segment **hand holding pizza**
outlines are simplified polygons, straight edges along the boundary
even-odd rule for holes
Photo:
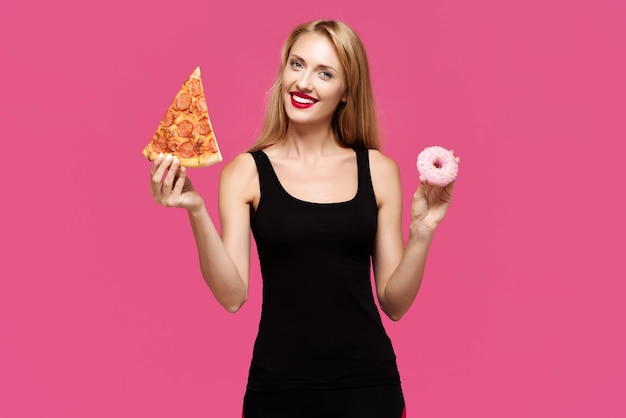
[[[185,167],[181,167],[179,159],[176,156],[160,154],[154,161],[151,170],[151,193],[157,203],[165,207],[178,207],[190,210],[198,207],[202,205],[202,198],[195,190],[189,178],[187,178],[187,171]]]
[[[150,142],[144,147],[142,154],[153,163],[151,170],[151,192],[156,202],[163,206],[193,209],[202,205],[202,199],[194,189],[186,174],[187,167],[206,167],[223,161],[209,116],[199,66],[194,71],[181,86],[160,122]]]

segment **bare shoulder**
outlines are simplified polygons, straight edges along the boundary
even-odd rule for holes
[[[386,181],[390,181],[399,177],[399,167],[395,161],[378,150],[370,149],[369,152],[370,169],[373,181],[379,180]]]
[[[395,201],[401,196],[400,173],[397,163],[391,158],[385,155],[381,151],[370,149],[369,152],[370,170],[372,182],[377,203],[380,208],[384,206],[386,202]]]
[[[229,176],[233,175],[237,176],[248,175],[256,175],[256,165],[252,156],[250,153],[240,153],[232,160],[225,165],[222,171],[222,176]]]
[[[221,172],[220,189],[220,194],[233,194],[241,196],[246,202],[250,202],[254,200],[256,194],[259,190],[257,168],[252,155],[248,153],[241,153],[225,165]]]

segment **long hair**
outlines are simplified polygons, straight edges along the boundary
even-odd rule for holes
[[[379,149],[379,132],[368,61],[365,49],[358,35],[347,25],[339,21],[329,20],[317,20],[297,26],[293,29],[283,46],[281,57],[281,67],[271,90],[267,105],[264,124],[261,134],[249,151],[258,150],[284,139],[287,133],[289,120],[285,110],[285,105],[282,93],[282,78],[291,49],[300,36],[310,33],[316,33],[325,36],[334,46],[346,77],[347,101],[338,105],[332,119],[332,129],[337,139],[343,146],[350,147],[359,145],[372,149]]]

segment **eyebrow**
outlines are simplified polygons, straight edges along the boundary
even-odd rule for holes
[[[336,73],[338,73],[338,71],[333,67],[329,65],[328,65],[320,64],[322,65],[318,65],[316,68],[322,69],[326,69],[331,70]],[[298,55],[293,53],[289,55],[288,59],[294,59],[294,58],[305,63],[306,63],[306,60]]]

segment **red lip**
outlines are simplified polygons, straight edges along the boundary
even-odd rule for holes
[[[290,92],[291,100],[292,105],[297,108],[303,109],[308,108],[314,105],[318,100],[312,97],[302,93],[298,92]],[[308,100],[311,103],[301,103],[296,101],[294,97],[296,97]]]

